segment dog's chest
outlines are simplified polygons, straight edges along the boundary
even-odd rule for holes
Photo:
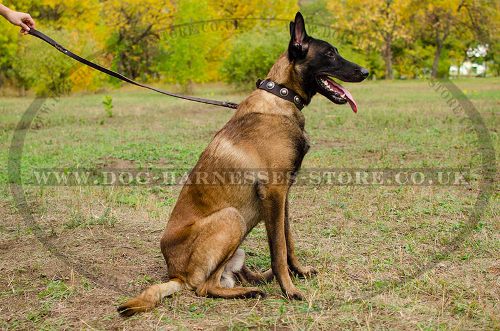
[[[303,157],[309,151],[310,147],[310,139],[308,134],[304,131],[302,132],[303,146],[302,153],[303,151]]]
[[[296,138],[294,143],[295,147],[295,156],[293,164],[294,164],[294,172],[297,172],[300,168],[304,157],[309,150],[310,148],[310,142],[309,137],[305,131],[302,131],[302,134],[298,137]]]

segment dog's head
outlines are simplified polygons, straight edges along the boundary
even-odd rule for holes
[[[294,22],[290,22],[290,30],[291,38],[288,49],[288,57],[297,73],[301,76],[303,87],[309,98],[318,92],[336,104],[344,104],[348,102],[354,112],[357,112],[357,105],[349,91],[333,80],[335,78],[345,82],[362,82],[369,74],[368,70],[343,58],[339,53],[337,48],[325,41],[313,38],[307,35],[303,16],[298,11]]]

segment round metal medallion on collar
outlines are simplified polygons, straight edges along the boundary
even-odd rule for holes
[[[267,88],[269,89],[273,89],[275,87],[275,83],[273,82],[268,82],[266,85]]]
[[[287,96],[289,92],[287,88],[283,88],[280,90],[280,94],[283,96]]]
[[[294,101],[296,104],[300,104],[301,102],[300,98],[298,97],[300,96],[296,96],[294,97]]]

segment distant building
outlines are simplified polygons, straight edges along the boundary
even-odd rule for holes
[[[467,51],[467,55],[468,59],[462,63],[459,67],[455,65],[450,66],[449,71],[449,75],[453,77],[462,76],[485,76],[487,68],[486,67],[486,63],[484,62],[481,64],[472,61],[479,60],[487,55],[489,47],[488,43],[483,45],[478,45],[473,48],[469,48]]]
[[[482,64],[475,63],[469,60],[468,60],[464,62],[459,67],[455,65],[450,66],[449,71],[449,75],[454,77],[459,76],[482,76],[485,74],[486,70],[486,65]]]

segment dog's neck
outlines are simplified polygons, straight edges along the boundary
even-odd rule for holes
[[[280,56],[280,57],[272,67],[269,72],[266,78],[275,82],[279,84],[283,85],[292,90],[302,97],[302,98],[307,106],[310,103],[312,95],[304,90],[304,86],[301,75],[296,71],[294,65],[289,60],[286,52]]]
[[[235,119],[249,113],[261,113],[286,116],[297,122],[301,129],[304,130],[305,118],[302,112],[296,107],[294,103],[277,96],[261,89],[256,89],[244,100],[240,103],[237,111],[234,116]],[[271,69],[266,78],[293,90],[305,100],[305,104],[309,104],[311,97],[303,90],[301,79],[288,59],[285,52],[277,61]]]

